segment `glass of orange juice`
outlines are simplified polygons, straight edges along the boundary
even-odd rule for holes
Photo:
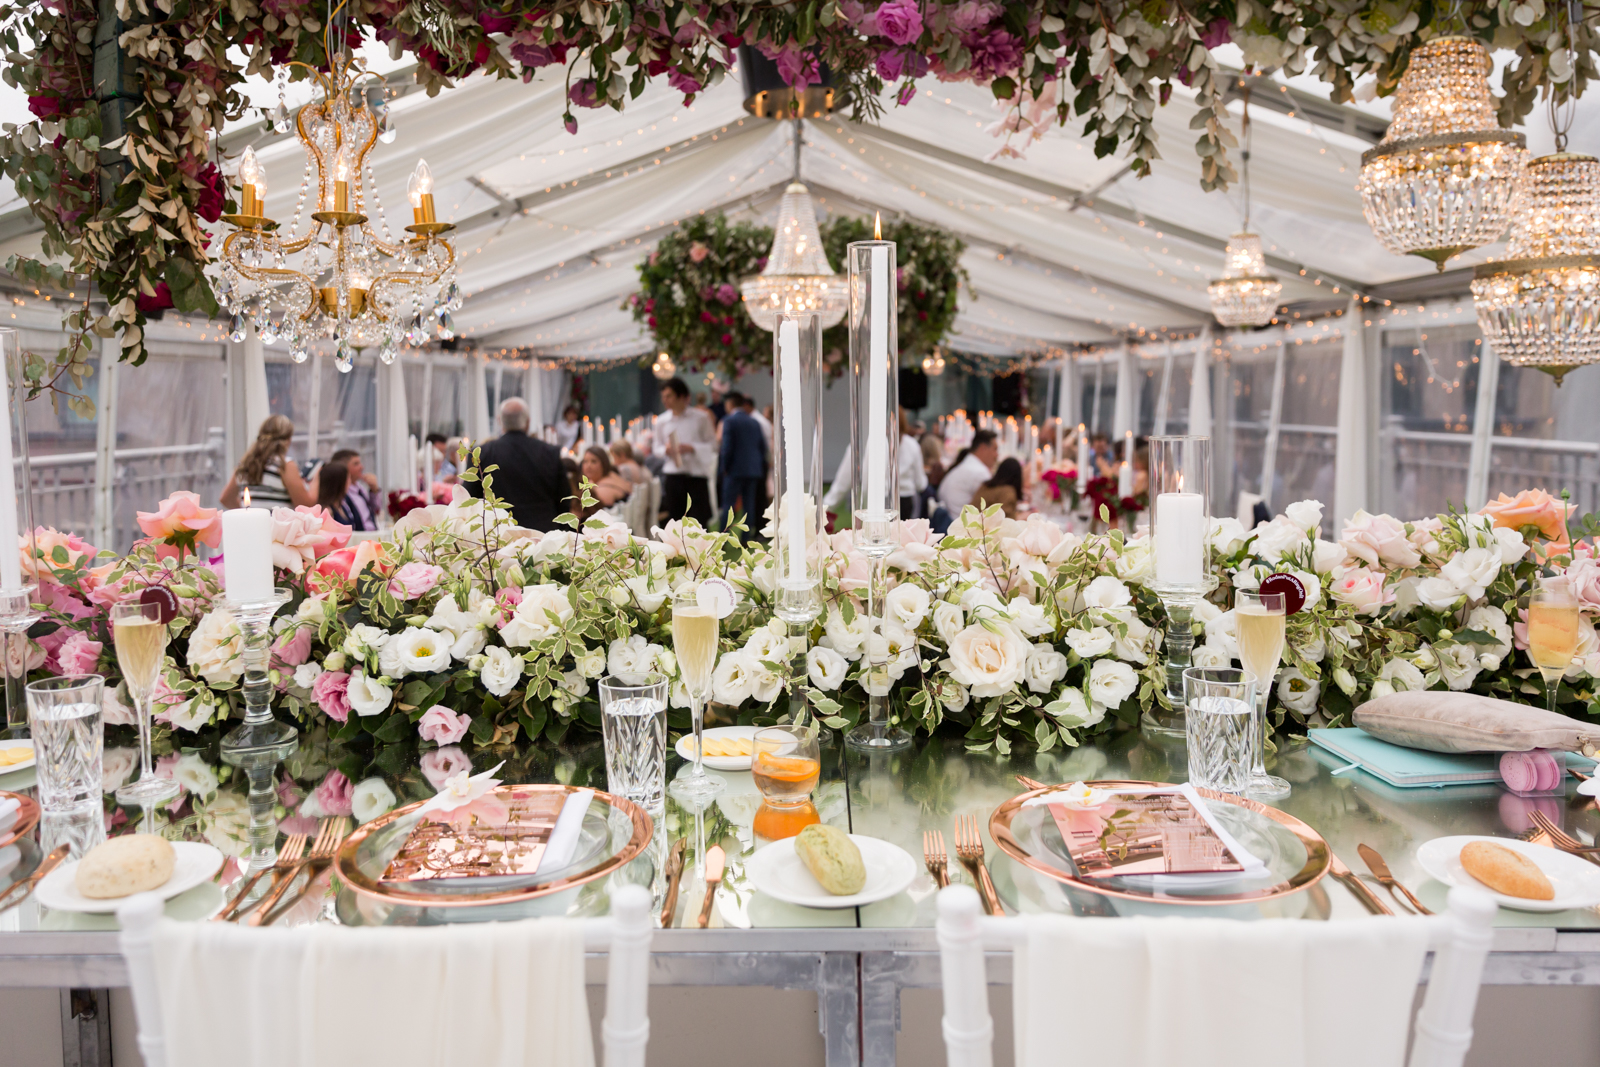
[[[793,835],[806,825],[819,821],[809,797],[820,781],[820,750],[818,729],[815,724],[777,726],[759,730],[754,737],[751,770],[753,779],[763,798],[762,812],[758,812],[758,820],[768,830],[760,835],[774,839]]]
[[[1555,712],[1561,678],[1570,666],[1578,645],[1579,606],[1576,595],[1568,579],[1563,576],[1540,578],[1530,592],[1527,616],[1527,641],[1529,658],[1539,670],[1546,685],[1549,711]]]

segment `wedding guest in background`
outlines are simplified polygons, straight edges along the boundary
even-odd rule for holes
[[[592,445],[584,452],[581,464],[581,474],[593,484],[591,495],[598,501],[597,508],[589,508],[581,517],[587,518],[588,514],[599,508],[608,508],[627,498],[633,490],[633,483],[618,473],[612,465],[608,451],[599,445]]]
[[[929,432],[922,437],[920,443],[926,480],[929,488],[936,491],[939,487],[945,474],[943,459],[944,453],[944,441],[933,432]]]
[[[721,424],[721,442],[718,466],[722,508],[722,527],[726,529],[736,506],[746,517],[747,526],[759,525],[764,506],[764,489],[767,470],[767,445],[760,426],[751,413],[754,404],[737,392],[730,390],[725,400],[727,412]],[[748,540],[753,531],[747,530],[744,539]]]
[[[574,450],[582,432],[582,425],[580,419],[578,406],[569,403],[563,410],[562,421],[557,424],[556,429],[557,440],[556,445],[563,453]]]
[[[980,486],[989,479],[999,459],[999,448],[996,434],[989,429],[975,431],[970,446],[962,450],[940,483],[940,501],[953,517],[958,516],[962,508],[971,503]]]
[[[995,504],[1001,504],[1005,517],[1015,518],[1020,504],[1024,498],[1023,473],[1021,464],[1017,459],[1009,457],[1000,461],[992,477],[979,486],[972,503],[983,510]]]
[[[649,481],[650,475],[638,461],[631,445],[625,440],[619,439],[609,446],[612,463],[617,472],[634,484],[643,484]]]
[[[314,480],[309,484],[303,479],[298,466],[288,458],[288,451],[294,432],[294,423],[285,415],[271,415],[261,424],[256,440],[247,450],[221,493],[221,503],[228,508],[240,507],[243,490],[249,489],[251,506],[267,508],[311,505],[317,502],[317,491]]]
[[[772,453],[773,437],[773,426],[770,415],[772,408],[769,404],[764,411],[757,408],[752,397],[745,395],[745,410],[760,426],[767,445],[769,458]]]
[[[905,410],[901,409],[899,417],[901,435],[898,447],[898,485],[900,514],[904,521],[918,516],[919,497],[927,487],[927,479],[922,459],[922,453]]]
[[[459,473],[455,464],[456,454],[451,450],[448,437],[442,433],[434,432],[427,435],[423,461],[426,469],[431,469],[433,482],[443,481]],[[431,462],[432,468],[426,468],[426,464]]]
[[[563,502],[572,492],[557,448],[528,434],[529,414],[527,405],[521,398],[513,397],[502,402],[499,413],[502,435],[481,444],[481,467],[498,466],[492,475],[494,494],[510,508],[515,522],[525,528],[546,532],[554,528],[554,518],[564,511]],[[466,483],[471,495],[482,498],[482,481]]]
[[[662,470],[662,521],[691,517],[708,526],[712,517],[709,475],[715,452],[715,433],[710,416],[704,409],[690,406],[690,391],[682,379],[675,376],[662,384],[661,398],[666,411],[658,417],[654,433],[654,453],[665,460]]]
[[[356,528],[351,522],[352,516],[345,510],[347,489],[350,484],[348,470],[344,462],[335,458],[321,465],[317,473],[316,484],[318,495],[317,503],[333,515],[334,520]]]
[[[342,495],[340,508],[328,505],[340,522],[351,526],[353,530],[370,531],[378,529],[378,483],[376,477],[365,469],[361,455],[355,449],[342,449],[333,453],[330,462],[342,464],[347,472],[347,486]],[[325,487],[319,487],[319,499],[328,496]]]

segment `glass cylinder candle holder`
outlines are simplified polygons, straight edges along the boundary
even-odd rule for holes
[[[28,735],[28,715],[24,693],[27,669],[27,629],[42,616],[33,606],[36,586],[22,566],[22,558],[35,559],[34,532],[31,504],[31,475],[25,411],[26,390],[19,330],[0,327],[0,365],[7,408],[7,422],[0,436],[0,501],[12,501],[0,504],[0,621],[6,676],[7,734],[15,738]]]
[[[1151,502],[1150,519],[1155,575],[1150,584],[1162,601],[1169,619],[1166,641],[1169,708],[1155,704],[1142,717],[1147,731],[1175,736],[1183,735],[1183,671],[1189,667],[1193,643],[1192,614],[1204,596],[1218,584],[1211,567],[1210,533],[1211,441],[1208,436],[1155,436],[1148,439],[1150,470],[1149,493]]]
[[[774,563],[777,573],[775,614],[788,623],[809,623],[820,615],[820,560],[810,551],[819,530],[826,528],[823,513],[821,322],[817,314],[780,311],[774,325],[774,401],[773,470],[775,509]]]
[[[898,545],[899,495],[897,462],[899,438],[896,246],[892,241],[873,240],[848,245],[851,431],[853,488],[852,511],[856,547],[868,555],[889,555]]]

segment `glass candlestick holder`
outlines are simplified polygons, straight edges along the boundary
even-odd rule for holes
[[[6,736],[13,739],[29,737],[29,721],[25,695],[27,679],[27,630],[43,616],[34,608],[33,599],[37,586],[30,585],[14,590],[0,590],[0,633],[3,637],[6,709]]]
[[[1150,522],[1155,574],[1150,586],[1165,607],[1169,622],[1164,644],[1167,656],[1167,706],[1156,703],[1140,718],[1145,731],[1170,736],[1185,735],[1183,671],[1190,667],[1193,644],[1193,614],[1200,603],[1219,583],[1211,568],[1211,439],[1205,436],[1154,436],[1148,439],[1150,470],[1149,494],[1151,502]]]
[[[247,602],[229,600],[224,603],[236,619],[243,639],[244,672],[240,687],[245,703],[245,720],[223,737],[221,744],[221,755],[225,762],[242,767],[244,757],[273,757],[280,761],[295,751],[298,744],[297,728],[274,720],[271,709],[272,685],[268,672],[271,640],[271,620],[280,607],[292,598],[288,588],[276,588],[271,597]]]

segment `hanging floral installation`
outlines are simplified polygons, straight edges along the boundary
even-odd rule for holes
[[[741,305],[739,281],[764,269],[773,240],[773,229],[714,215],[696,216],[665,237],[639,269],[642,289],[623,305],[653,333],[656,349],[667,351],[679,365],[691,370],[713,365],[733,380],[753,369],[771,366],[772,334],[755,323]],[[884,223],[884,238],[897,242],[899,354],[912,364],[939,344],[954,323],[959,286],[968,280],[958,261],[966,246],[960,240],[915,220],[901,219]],[[835,269],[843,268],[848,243],[872,239],[870,221],[838,216],[819,227],[825,252]],[[845,372],[848,329],[842,322],[824,332],[824,363],[830,378]]]
[[[350,42],[373,39],[417,60],[416,76],[431,94],[472,73],[528,80],[543,67],[561,67],[570,105],[563,122],[573,132],[583,108],[621,108],[661,77],[688,100],[729,74],[740,43],[761,49],[796,88],[817,82],[824,63],[834,77],[836,106],[869,120],[887,104],[908,106],[920,77],[977,83],[1016,103],[1011,126],[1027,138],[1077,118],[1100,156],[1121,154],[1141,176],[1158,156],[1154,114],[1176,91],[1190,96],[1203,187],[1223,188],[1235,178],[1227,151],[1234,144],[1213,49],[1232,41],[1255,69],[1314,74],[1332,85],[1334,100],[1349,100],[1358,79],[1373,74],[1378,94],[1391,93],[1417,44],[1445,33],[1467,33],[1517,56],[1503,74],[1499,121],[1506,126],[1528,114],[1541,90],[1562,99],[1582,93],[1594,71],[1595,28],[1580,23],[1569,56],[1563,5],[1537,0],[1502,0],[1465,7],[1420,0],[1232,0],[1228,2],[1037,0],[1003,5],[993,0],[808,0],[782,5],[574,0],[342,0],[336,9]],[[120,0],[114,78],[97,87],[94,69],[99,6],[94,0],[25,0],[0,5],[6,81],[26,92],[35,120],[0,132],[4,170],[44,228],[40,257],[13,256],[6,269],[35,283],[62,286],[87,277],[110,310],[91,316],[87,300],[68,317],[74,339],[52,359],[33,356],[26,373],[38,389],[87,375],[92,335],[120,334],[123,359],[141,361],[145,315],[166,308],[214,314],[217,302],[203,271],[214,251],[204,225],[235,206],[213,146],[225,121],[244,117],[243,80],[295,61],[323,65],[329,5],[307,0],[239,0],[217,5],[173,0]]]

